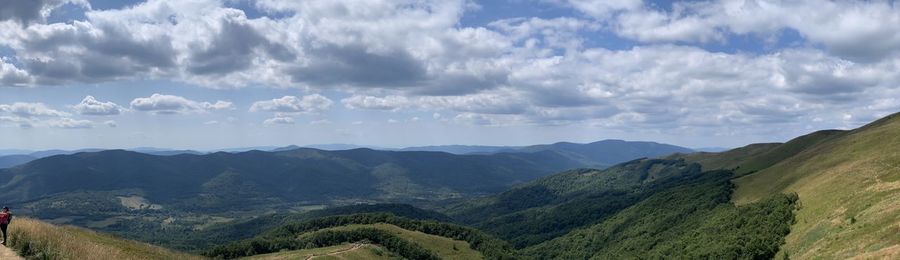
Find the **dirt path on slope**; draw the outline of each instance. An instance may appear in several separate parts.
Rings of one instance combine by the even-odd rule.
[[[316,257],[327,256],[331,256],[348,252],[362,248],[365,244],[359,243],[353,243],[351,247],[349,248],[331,252],[324,254],[313,255],[307,256],[306,260],[310,260]],[[5,260],[5,258],[0,258],[1,259]]]
[[[0,260],[23,260],[25,259],[19,256],[18,256],[16,252],[15,252],[11,249],[5,246],[0,246]]]

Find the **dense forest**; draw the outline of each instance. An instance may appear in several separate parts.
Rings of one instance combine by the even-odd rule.
[[[462,203],[451,207],[448,211],[451,216],[464,223],[471,225],[509,241],[517,248],[524,248],[563,235],[576,228],[591,224],[598,223],[624,209],[629,207],[658,192],[684,183],[701,174],[699,165],[686,163],[682,160],[641,159],[621,164],[605,170],[579,169],[565,172],[536,180],[491,197],[478,201]]]
[[[235,257],[297,249],[309,248],[307,238],[297,239],[299,235],[322,229],[353,224],[367,224],[384,223],[394,225],[404,229],[435,235],[468,242],[472,248],[482,253],[488,259],[500,259],[515,258],[516,252],[509,244],[484,233],[476,229],[458,225],[433,221],[409,219],[386,213],[365,213],[361,214],[332,216],[295,223],[288,224],[268,231],[254,238],[218,247],[208,251],[206,255],[214,257]],[[353,242],[365,239],[374,240],[369,237],[357,237],[367,235],[379,236],[374,232],[362,232],[358,234],[353,234],[329,236],[330,241],[334,243]],[[403,256],[405,252],[394,252]],[[414,251],[418,249],[412,248],[406,248]]]

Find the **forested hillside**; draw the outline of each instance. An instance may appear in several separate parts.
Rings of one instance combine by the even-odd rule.
[[[251,239],[215,248],[207,252],[208,256],[231,258],[276,252],[281,251],[315,248],[362,241],[370,241],[384,246],[392,252],[409,259],[440,259],[441,255],[420,245],[421,241],[411,240],[369,225],[380,224],[387,224],[405,230],[419,232],[465,242],[470,247],[488,259],[503,259],[515,257],[517,253],[506,243],[475,229],[457,225],[433,221],[416,220],[383,213],[335,216],[327,217],[289,224],[273,229]],[[348,225],[364,225],[347,228]],[[342,229],[332,229],[337,227],[346,227]]]
[[[797,204],[797,195],[776,195],[758,203],[737,207],[733,206],[729,201],[733,186],[729,181],[731,174],[727,170],[696,175],[688,181],[655,194],[596,225],[576,230],[566,235],[538,245],[524,249],[524,254],[539,259],[613,259],[632,258],[649,259],[672,258],[699,259],[765,259],[773,257],[779,249],[794,219],[792,212]]]
[[[701,173],[699,165],[677,160],[641,159],[617,165],[605,170],[583,169],[569,171],[542,178],[516,187],[500,194],[455,205],[448,209],[448,214],[462,222],[492,233],[511,242],[515,246],[520,248],[539,243],[567,233],[571,230],[582,226],[599,222],[657,192],[668,187],[680,185],[682,181]]]

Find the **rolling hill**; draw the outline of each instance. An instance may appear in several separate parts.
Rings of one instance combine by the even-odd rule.
[[[399,151],[426,151],[445,152],[455,154],[488,154],[495,153],[503,151],[513,151],[520,147],[504,146],[492,146],[470,145],[438,145],[434,146],[426,146],[408,147],[399,149]]]
[[[500,152],[520,152],[553,151],[564,155],[587,164],[594,164],[598,163],[605,166],[609,166],[639,158],[643,158],[647,157],[652,158],[678,153],[689,153],[694,151],[690,149],[672,145],[653,142],[629,141],[610,139],[584,144],[565,142],[560,142],[552,144],[527,146],[510,150],[503,150]]]
[[[679,185],[685,180],[701,174],[699,165],[677,160],[641,159],[620,164],[604,170],[588,169],[577,169],[556,174],[523,184],[499,194],[454,205],[445,210],[450,216],[464,223],[472,225],[509,241],[518,248],[529,246],[563,235],[574,229],[601,221],[655,193],[668,187]]]
[[[506,243],[475,229],[444,222],[416,220],[385,213],[362,214],[331,216],[287,224],[268,231],[253,238],[217,247],[205,252],[207,256],[213,257],[234,258],[269,254],[277,252],[314,249],[364,241],[382,246],[392,253],[408,259],[478,259],[482,258],[495,259],[507,259],[516,256],[516,252]]]
[[[900,114],[894,114],[854,130],[846,131],[833,130],[817,132],[797,138],[783,144],[754,145],[721,153],[682,155],[686,160],[698,162],[708,169],[723,168],[734,169],[747,175],[733,180],[737,187],[732,200],[738,204],[745,204],[758,201],[771,194],[796,192],[802,205],[797,212],[797,220],[786,239],[786,245],[782,248],[781,255],[797,259],[817,258],[882,257],[900,257],[900,207]]]
[[[4,168],[8,168],[19,165],[20,165],[34,160],[38,158],[28,155],[7,155],[3,156],[0,156],[0,169]]]
[[[639,158],[648,157],[652,158],[677,153],[689,153],[695,151],[689,148],[652,142],[613,140],[603,140],[595,142],[582,144],[581,143],[561,142],[556,143],[525,146],[493,146],[459,145],[425,146],[404,148],[400,151],[437,151],[458,154],[485,154],[508,153],[530,153],[546,151],[552,151],[563,155],[587,165],[592,165],[604,167]]]

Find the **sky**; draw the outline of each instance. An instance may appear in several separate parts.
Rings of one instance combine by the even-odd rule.
[[[734,147],[761,142],[781,142],[819,129],[852,129],[900,110],[900,12],[895,1],[776,1],[502,0],[337,0],[281,1],[271,0],[123,1],[101,0],[0,0],[0,149],[103,148],[157,147],[191,149],[343,143],[389,147],[448,144],[523,145],[563,141],[588,142],[609,139],[654,141],[690,147]]]

